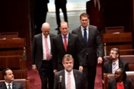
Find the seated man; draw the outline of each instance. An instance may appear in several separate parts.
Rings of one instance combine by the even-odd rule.
[[[54,89],[84,89],[83,86],[83,77],[82,72],[81,72],[78,70],[73,69],[74,60],[73,59],[71,55],[69,54],[65,54],[62,61],[63,67],[64,65],[64,70],[62,70],[58,72],[55,73],[54,84]]]
[[[5,81],[0,84],[0,89],[23,89],[21,84],[16,82],[14,82],[14,76],[12,70],[8,68],[7,68],[5,69],[4,69],[2,73],[3,73],[3,76]]]
[[[122,68],[124,72],[125,71],[129,71],[128,63],[120,59],[120,55],[119,50],[118,48],[112,48],[110,52],[110,60],[108,60],[108,61],[104,63],[103,68],[103,73],[115,73],[115,70],[119,69],[117,68]]]

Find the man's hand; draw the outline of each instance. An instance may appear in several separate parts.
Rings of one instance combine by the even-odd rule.
[[[36,65],[32,65],[32,69],[35,71],[37,71],[37,69]]]
[[[54,75],[57,71],[57,69],[54,69],[53,71]]]
[[[83,66],[79,66],[79,71],[82,72],[83,70]]]
[[[103,61],[102,57],[98,57],[98,64],[101,64]]]

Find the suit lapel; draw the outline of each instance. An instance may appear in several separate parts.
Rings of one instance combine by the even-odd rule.
[[[5,82],[4,81],[0,87],[1,88],[2,86],[2,89],[7,89]]]
[[[50,40],[51,48],[53,43],[52,42],[52,37],[53,37],[50,33],[49,37],[50,35]]]
[[[128,89],[129,86],[128,85],[126,81],[122,82],[124,83],[124,89]]]
[[[38,41],[41,45],[41,48],[40,51],[41,49],[43,54],[43,47],[42,43],[43,41],[42,36],[42,32],[39,37]]]
[[[123,66],[119,58],[119,68],[123,68]]]
[[[78,34],[78,35],[80,39],[81,42],[82,40],[82,44],[85,45],[86,45],[84,41],[84,39],[82,35],[81,28],[82,27],[79,27]]]
[[[15,84],[13,81],[12,88],[12,89],[16,89]]]
[[[78,80],[77,76],[77,72],[76,74],[74,70],[73,71],[74,77],[76,89],[78,89],[78,83],[76,82],[78,82],[77,78]]]
[[[116,80],[114,80],[113,84],[113,88],[111,89],[117,89],[116,84]]]
[[[64,51],[65,53],[64,43],[62,39],[62,35],[60,33],[59,37],[59,41],[61,42],[59,42],[61,47]]]
[[[90,42],[90,38],[92,33],[91,32],[93,31],[90,30],[91,26],[89,24],[88,33],[88,45]]]
[[[112,72],[112,61],[110,61],[109,66],[109,70],[111,74]]]
[[[65,85],[66,87],[65,82],[65,71],[63,69],[62,77],[63,75],[62,86],[61,84],[62,88],[63,89],[65,89]]]
[[[71,43],[71,36],[69,32],[68,39],[67,51],[68,53]]]

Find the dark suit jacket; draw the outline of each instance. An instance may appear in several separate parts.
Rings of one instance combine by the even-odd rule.
[[[65,89],[65,72],[66,71],[62,70],[60,71],[55,74],[54,83],[54,89],[58,89],[59,85],[59,80],[60,82],[59,78],[60,80],[59,76],[62,76],[61,87],[61,89]],[[83,77],[81,76],[83,76],[82,72],[79,71],[74,69],[73,71],[74,75],[75,85],[76,85],[76,89],[83,89]]]
[[[103,73],[112,73],[112,62],[113,61],[109,60],[108,61],[104,63],[103,68]],[[124,61],[119,59],[119,68],[121,68],[125,71],[129,71],[128,63]]]
[[[13,82],[13,84],[12,88],[15,89],[23,89],[21,84],[16,82]],[[1,82],[3,83],[0,83],[0,89],[7,89],[5,82]]]
[[[42,39],[42,33],[35,35],[33,39],[32,52],[32,64],[36,64],[38,70],[39,70],[42,64],[43,56],[43,52]],[[53,47],[52,44],[53,46],[53,41],[52,41],[54,36],[56,36],[52,34],[48,35],[50,36],[51,48],[51,52],[53,51]]]
[[[77,58],[77,36],[71,33],[69,33],[68,42],[67,51],[65,51],[64,46],[62,39],[62,38],[61,34],[57,35],[54,39],[53,41],[54,45],[53,58],[53,68],[59,70],[65,69],[64,68],[62,64],[62,60],[64,55],[67,54],[71,54],[73,56],[74,60],[74,67],[77,62],[78,65]]]
[[[116,82],[116,80],[111,80],[108,84],[108,89],[117,89]],[[130,81],[128,80],[127,80],[123,82],[124,84],[124,89],[132,89],[132,86]]]
[[[103,55],[102,43],[100,35],[98,30],[96,26],[90,25],[89,26],[89,30],[88,28],[89,32],[88,38],[88,42],[87,46],[84,42],[84,39],[82,35],[81,28],[81,26],[76,29],[73,30],[72,33],[77,35],[78,37],[78,43],[79,47],[77,47],[81,50],[80,54],[81,52],[81,55],[79,55],[80,60],[79,58],[80,65],[82,65],[82,66],[88,63],[88,65],[92,66],[96,66],[97,62],[97,57],[102,57]]]

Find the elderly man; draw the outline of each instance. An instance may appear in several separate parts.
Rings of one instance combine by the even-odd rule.
[[[69,33],[69,27],[67,22],[61,22],[60,27],[61,34],[60,34],[55,37],[53,43],[54,41],[54,46],[53,61],[53,65],[54,69],[53,72],[56,73],[56,72],[61,70],[65,68],[63,67],[62,63],[62,59],[65,54],[71,54],[73,56],[74,60],[74,68],[77,69],[78,69],[78,61],[77,57],[78,59],[77,53],[78,55],[78,50],[77,46],[78,42],[77,44],[78,40],[77,42],[77,36],[71,33]]]
[[[53,34],[49,33],[50,31],[50,25],[47,23],[43,23],[42,26],[41,31],[42,29],[42,33],[35,35],[33,39],[32,54],[32,69],[34,70],[38,69],[42,84],[42,89],[48,89],[47,86],[47,82],[49,85],[49,89],[53,89],[53,80],[54,74],[53,76],[52,61],[52,52],[53,48],[52,44],[53,46],[52,40],[54,36]],[[47,80],[48,78],[49,82]]]

